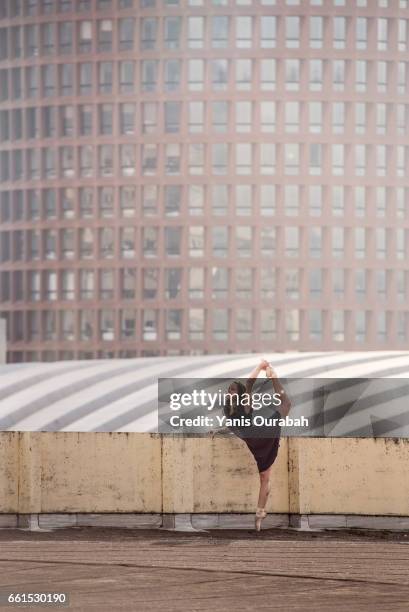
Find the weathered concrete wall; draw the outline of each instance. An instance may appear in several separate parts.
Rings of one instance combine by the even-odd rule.
[[[117,513],[212,513],[253,512],[257,501],[258,477],[255,464],[245,445],[235,437],[200,438],[133,433],[0,432],[0,513]],[[282,439],[279,455],[273,469],[271,494],[268,510],[275,513],[322,514],[409,515],[409,440],[377,439],[293,439]]]
[[[243,443],[235,437],[197,438],[184,438],[180,436],[163,436],[163,512],[176,513],[203,512],[253,512],[257,498],[259,479],[255,463]],[[288,493],[288,455],[287,438],[280,441],[280,451],[274,466],[272,478],[272,491],[268,507],[270,512],[288,513],[289,504]]]
[[[289,463],[290,475],[290,512],[300,514],[328,514],[409,515],[409,439],[331,438],[322,439],[312,438],[294,439],[290,441]]]

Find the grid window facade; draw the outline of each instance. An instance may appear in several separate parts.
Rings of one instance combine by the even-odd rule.
[[[267,0],[215,1],[208,6],[199,0],[104,0],[28,1],[0,0],[0,315],[8,321],[8,361],[16,361],[284,350],[316,350],[403,348],[408,341],[407,266],[409,243],[409,55],[409,8],[406,2],[334,2]]]

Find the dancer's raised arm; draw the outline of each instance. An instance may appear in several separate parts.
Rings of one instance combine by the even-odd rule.
[[[280,394],[281,399],[281,403],[277,410],[284,419],[289,413],[291,408],[291,402],[283,387],[278,378],[276,373],[272,367],[269,364],[266,369],[266,376],[272,381],[273,387],[275,392]]]

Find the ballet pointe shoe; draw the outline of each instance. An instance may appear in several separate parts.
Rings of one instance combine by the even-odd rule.
[[[255,527],[256,531],[260,531],[261,529],[261,525],[262,521],[266,516],[267,514],[264,508],[257,508],[255,516]]]

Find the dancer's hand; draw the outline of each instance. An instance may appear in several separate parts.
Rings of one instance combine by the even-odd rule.
[[[261,369],[266,370],[266,368],[270,365],[268,361],[264,359],[262,359],[260,363],[260,365]]]
[[[272,378],[277,378],[277,375],[275,371],[272,367],[273,366],[269,365],[268,366],[266,369],[266,376],[271,379]]]

